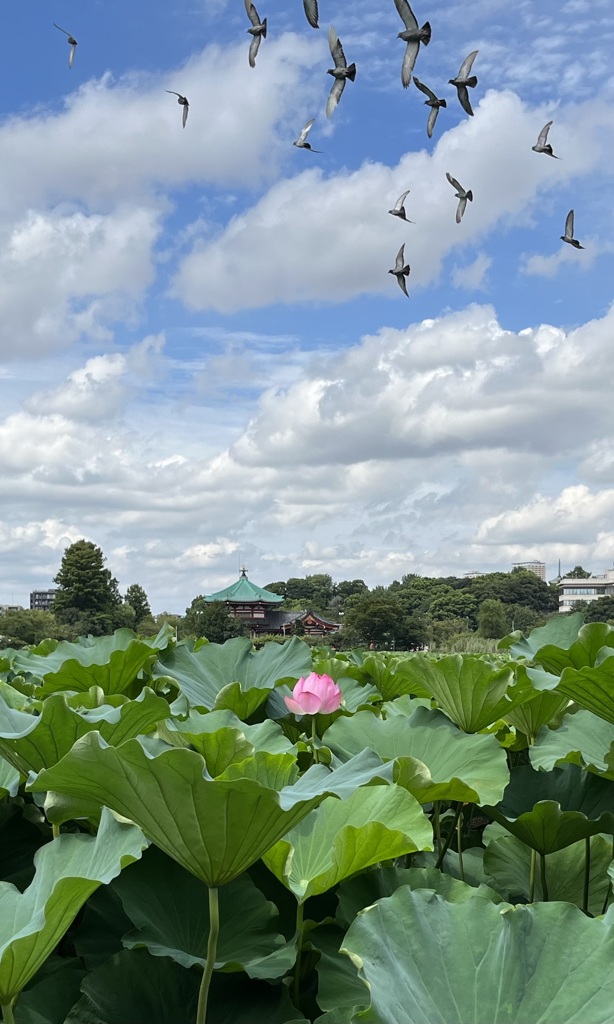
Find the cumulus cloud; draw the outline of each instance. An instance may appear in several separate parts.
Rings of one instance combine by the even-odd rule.
[[[214,309],[224,313],[280,302],[344,301],[363,292],[377,293],[393,289],[385,271],[403,239],[412,269],[410,285],[417,289],[437,279],[445,256],[456,249],[464,250],[483,239],[494,227],[527,217],[541,193],[584,174],[604,160],[614,132],[612,108],[597,101],[559,115],[559,136],[566,153],[566,162],[542,161],[531,151],[539,112],[525,106],[514,93],[489,91],[479,105],[474,116],[444,134],[431,154],[424,150],[404,154],[395,167],[368,161],[355,171],[343,171],[327,176],[315,168],[276,183],[252,208],[234,217],[218,239],[197,242],[181,264],[174,283],[174,293],[193,309]],[[476,196],[461,225],[454,223],[456,201],[444,174],[449,171]],[[385,212],[403,190],[409,187],[408,214],[416,223],[407,230],[400,224],[391,226]]]

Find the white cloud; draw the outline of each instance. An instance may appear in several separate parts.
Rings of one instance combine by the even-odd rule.
[[[543,112],[525,107],[514,93],[488,93],[478,106],[475,116],[444,133],[431,155],[425,150],[405,154],[395,168],[369,161],[354,171],[342,171],[327,177],[315,168],[276,183],[252,208],[234,217],[218,239],[197,242],[180,267],[173,290],[191,309],[214,309],[224,313],[276,303],[293,303],[313,300],[344,301],[363,292],[396,294],[386,270],[403,240],[412,269],[410,284],[419,288],[437,279],[443,259],[451,250],[468,248],[496,227],[526,220],[541,193],[569,181],[603,162],[614,131],[612,108],[598,101],[558,114],[559,141],[567,159],[558,163],[541,159],[530,150]],[[444,175],[449,170],[475,197],[459,227],[454,220],[456,200]],[[408,214],[417,224],[406,226],[386,216],[386,212],[404,189],[411,188]]]
[[[452,273],[452,281],[455,287],[470,290],[481,290],[485,289],[487,282],[487,275],[493,261],[491,257],[484,252],[480,252],[471,263],[465,266],[454,266]]]

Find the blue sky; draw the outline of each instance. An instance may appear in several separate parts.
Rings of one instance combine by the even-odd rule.
[[[158,2],[23,4],[8,0],[0,58],[0,435],[2,602],[26,603],[30,588],[49,586],[67,544],[83,536],[100,544],[122,587],[141,582],[156,610],[182,611],[194,596],[225,586],[245,560],[256,583],[319,571],[383,584],[410,571],[434,575],[503,568],[526,558],[601,571],[614,560],[614,440],[610,391],[613,284],[614,18],[609,0],[486,2],[413,5],[419,22],[431,21],[433,42],[419,52],[415,73],[448,102],[429,141],[422,94],[401,86],[402,24],[392,1],[320,2],[320,31],[308,27],[300,0],[260,0],[256,7],[269,28],[253,70],[248,67],[248,20],[241,0],[195,0],[186,7]],[[330,121],[323,115],[331,80],[327,31],[333,23],[357,72]],[[474,118],[465,116],[448,81],[475,48]],[[408,301],[387,272],[402,242],[411,268]],[[447,170],[475,193],[460,226]],[[550,139],[559,162],[531,151],[539,129],[552,118]],[[291,143],[309,117],[317,118],[309,140],[323,155],[299,151]],[[582,252],[560,242],[567,213],[573,206]],[[187,128],[181,128],[181,109],[165,89],[186,93],[191,103]],[[408,225],[386,213],[407,188]],[[73,68],[68,70],[68,46],[53,20],[79,40]]]

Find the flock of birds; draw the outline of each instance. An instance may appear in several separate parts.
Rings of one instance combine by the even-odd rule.
[[[448,107],[446,99],[440,98],[413,74],[421,44],[427,47],[431,39],[431,24],[427,21],[420,27],[408,0],[393,0],[405,28],[397,36],[406,43],[401,70],[401,80],[404,88],[408,88],[413,81],[418,90],[428,97],[424,103],[430,108],[426,128],[427,136],[431,139],[440,109]],[[335,66],[326,71],[334,80],[326,105],[326,115],[330,119],[341,98],[348,80],[354,82],[356,75],[356,63],[348,64],[341,42],[331,25],[328,35],[329,48]],[[479,79],[471,72],[479,50],[474,50],[464,59],[456,76],[447,83],[456,87],[460,107],[470,116],[474,116],[468,90],[476,86]],[[250,67],[254,68],[261,43],[267,36],[267,18],[261,19],[252,0],[244,0],[246,11],[252,26],[246,31],[251,35],[248,57]],[[446,176],[457,197],[456,223],[460,225],[468,202],[474,201],[472,189],[464,189],[456,178],[446,171]],[[404,261],[405,242],[398,251],[394,267],[387,272],[395,277],[400,288],[408,297],[407,282],[411,267]],[[532,150],[558,160],[547,137],[554,121],[549,121],[542,129]],[[574,209],[567,214],[564,233],[560,239],[578,249],[584,248],[574,236]],[[315,29],[319,28],[318,0],[303,0],[304,11],[309,25]],[[306,139],[316,119],[312,117],[303,127],[293,145],[314,153],[323,152],[313,148]],[[409,223],[404,204],[410,190],[406,190],[388,213]],[[164,90],[177,97],[177,102],[182,108],[182,126],[186,127],[190,103],[186,96],[172,90]],[[53,23],[58,30],[65,34],[70,48],[68,66],[72,68],[78,42],[68,31]]]

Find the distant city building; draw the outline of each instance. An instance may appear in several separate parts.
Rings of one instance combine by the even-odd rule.
[[[58,588],[44,590],[36,590],[30,593],[30,610],[50,611],[52,609]]]
[[[463,578],[468,579],[472,579],[480,577],[489,574],[483,571],[473,570],[463,574]]]
[[[544,581],[546,581],[546,564],[540,561],[529,561],[523,562],[513,563],[514,567],[521,568],[531,572]]]
[[[300,622],[306,635],[321,635],[338,631],[341,625],[326,620],[309,610],[295,611],[284,611],[274,607],[285,600],[282,596],[273,593],[252,583],[247,576],[247,568],[242,568],[240,578],[228,587],[205,597],[205,601],[225,603],[229,614],[242,619],[253,633],[287,634],[295,623]]]
[[[25,610],[22,605],[6,604],[0,604],[0,615],[9,612],[16,612]]]
[[[591,602],[607,596],[614,596],[614,569],[609,569],[603,574],[586,578],[562,577],[559,582],[559,612],[566,612],[573,611],[574,605],[580,602]]]

